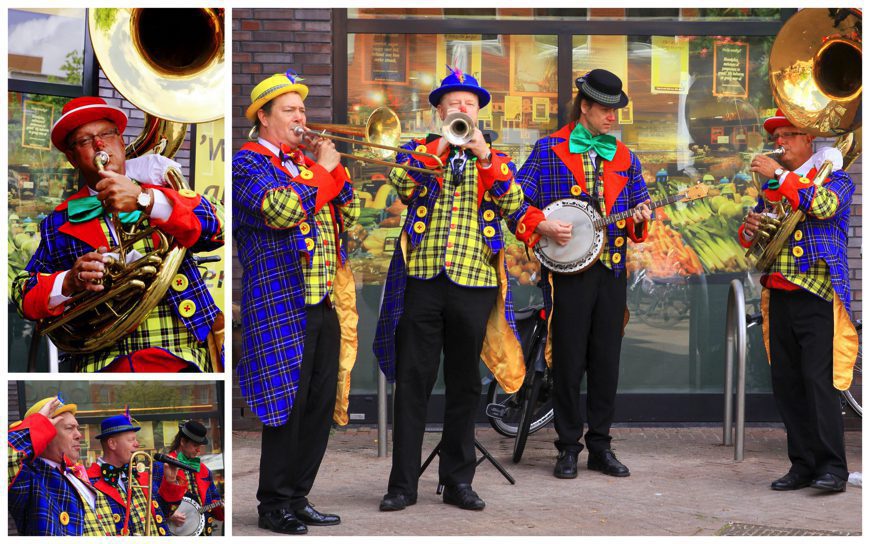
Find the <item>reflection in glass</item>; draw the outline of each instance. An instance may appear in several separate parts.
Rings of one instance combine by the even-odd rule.
[[[84,9],[9,9],[8,14],[8,78],[76,85],[81,84],[83,69],[84,25]]]

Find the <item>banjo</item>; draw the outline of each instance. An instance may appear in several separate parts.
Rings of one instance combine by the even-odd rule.
[[[185,518],[184,522],[180,524],[176,524],[171,521],[167,524],[171,533],[176,536],[199,536],[205,527],[206,521],[205,513],[224,505],[224,500],[215,501],[201,507],[193,498],[185,495],[182,499],[175,512],[184,514]]]
[[[592,203],[574,198],[555,200],[542,210],[547,220],[558,220],[573,224],[570,242],[563,246],[543,235],[534,248],[534,253],[541,263],[554,273],[573,274],[584,271],[598,260],[603,250],[606,230],[606,226],[630,217],[634,210],[629,210],[603,218]],[[710,187],[699,183],[681,192],[650,204],[652,210],[683,200],[689,201],[706,197]]]

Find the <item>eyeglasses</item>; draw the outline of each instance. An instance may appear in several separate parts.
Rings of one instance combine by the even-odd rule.
[[[105,142],[110,142],[115,140],[121,136],[117,128],[113,128],[98,134],[81,138],[71,142],[71,146],[80,149],[92,145],[97,138]]]
[[[799,136],[808,135],[804,132],[780,132],[779,134],[770,136],[768,139],[771,142],[775,142],[780,139],[790,139]]]

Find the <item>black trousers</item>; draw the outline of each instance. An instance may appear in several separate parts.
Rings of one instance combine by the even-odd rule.
[[[599,262],[580,274],[571,275],[553,274],[554,300],[551,323],[554,420],[557,437],[555,444],[560,451],[580,452],[583,448],[579,440],[583,437],[584,421],[581,411],[581,383],[585,375],[587,379],[587,403],[588,431],[585,436],[586,447],[592,452],[597,453],[610,448],[610,428],[614,417],[624,314],[626,303],[626,273],[617,276]]]
[[[257,494],[259,514],[283,508],[293,510],[304,508],[327,446],[335,403],[339,360],[340,330],[337,315],[330,303],[323,302],[306,308],[306,322],[303,357],[293,409],[287,422],[279,427],[263,426],[259,484]]]
[[[843,478],[848,478],[844,440],[844,429],[838,391],[833,387],[833,311],[832,304],[804,290],[790,291],[771,289],[769,312],[772,386],[775,399],[786,429],[788,454],[792,464],[790,471],[805,477],[817,477],[829,472]]]
[[[480,357],[488,317],[497,297],[497,288],[473,288],[459,286],[442,274],[431,280],[408,279],[404,302],[404,310],[397,329],[397,369],[393,432],[393,456],[388,493],[416,494],[421,464],[421,452],[428,403],[437,375],[442,349],[444,353],[445,411],[440,453],[439,478],[445,484],[471,483],[475,472],[474,421],[481,394]]]

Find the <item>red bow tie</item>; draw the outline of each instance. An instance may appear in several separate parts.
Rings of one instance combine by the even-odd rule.
[[[285,161],[290,160],[295,164],[299,165],[304,163],[303,154],[299,149],[293,150],[285,143],[280,144],[279,158],[283,164]]]

